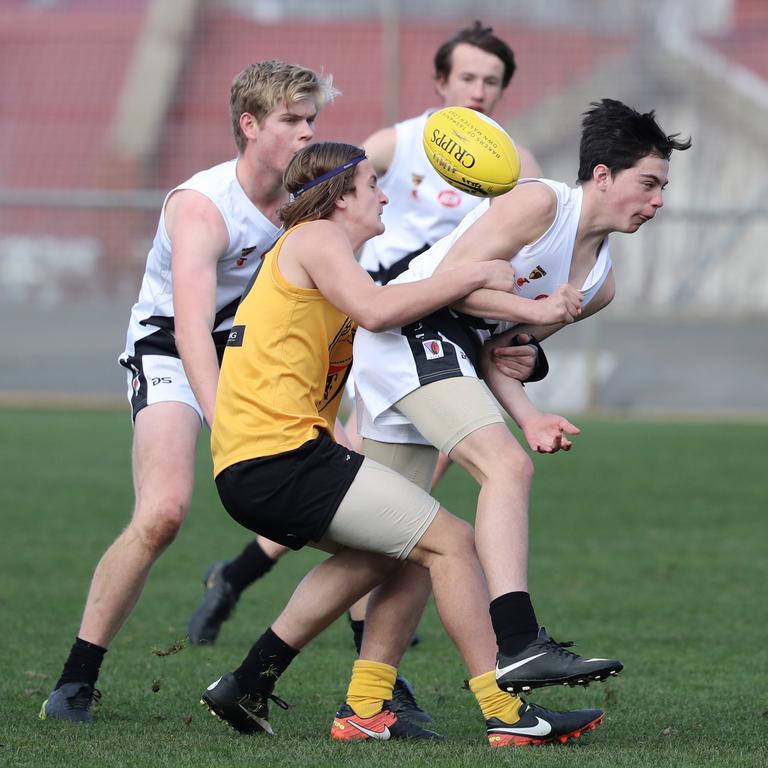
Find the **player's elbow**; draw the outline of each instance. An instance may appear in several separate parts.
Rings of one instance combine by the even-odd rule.
[[[367,331],[374,333],[383,332],[397,325],[398,324],[388,312],[377,311],[374,309],[366,312],[365,316],[358,324]]]

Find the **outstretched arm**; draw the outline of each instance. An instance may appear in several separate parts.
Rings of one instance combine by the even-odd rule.
[[[556,213],[556,196],[549,187],[541,183],[529,183],[516,188],[492,201],[488,209],[451,246],[436,272],[474,261],[493,260],[509,261],[521,248],[539,239],[551,226]],[[483,289],[475,291],[454,304],[455,308],[467,314],[484,318],[536,325],[567,323],[573,322],[581,313],[581,292],[565,283],[546,299],[535,301],[512,294]]]
[[[340,227],[331,221],[319,220],[308,224],[291,233],[285,242],[279,256],[280,269],[294,283],[302,285],[304,281],[320,290],[324,297],[363,327],[373,332],[385,330],[415,321],[442,307],[446,306],[479,287],[486,286],[503,291],[513,290],[514,272],[506,262],[476,262],[465,264],[423,280],[407,283],[377,286],[355,259],[350,242]]]
[[[530,449],[542,453],[554,453],[560,450],[568,451],[573,446],[570,437],[580,433],[580,429],[563,417],[555,414],[540,412],[528,399],[521,382],[502,373],[492,364],[486,367],[481,365],[481,372],[485,381],[499,402],[522,430]]]

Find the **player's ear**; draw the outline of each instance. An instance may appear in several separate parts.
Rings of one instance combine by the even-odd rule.
[[[435,91],[440,98],[444,100],[445,98],[446,88],[447,82],[445,77],[441,74],[436,74],[434,77],[434,85]]]
[[[259,125],[254,115],[253,114],[245,112],[240,115],[239,122],[240,129],[243,135],[248,139],[254,141],[258,139],[259,129]]]
[[[604,164],[598,164],[593,168],[592,177],[598,188],[604,192],[611,177],[610,169]]]

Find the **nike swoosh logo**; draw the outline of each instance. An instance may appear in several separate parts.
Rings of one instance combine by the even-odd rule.
[[[542,736],[548,736],[552,731],[552,727],[548,722],[536,717],[536,724],[531,726],[519,726],[495,727],[489,732],[496,733],[506,733],[519,735]]]
[[[606,662],[611,661],[610,659],[602,658],[592,658],[588,659],[582,659],[583,664],[584,663],[601,662]]]
[[[496,674],[497,678],[526,664],[546,654],[546,651],[545,651],[514,663],[502,668],[496,667]]]
[[[374,739],[381,740],[389,740],[391,735],[387,726],[384,726],[383,731],[377,731],[371,730],[353,721],[349,720],[348,723],[353,726],[361,732]]]

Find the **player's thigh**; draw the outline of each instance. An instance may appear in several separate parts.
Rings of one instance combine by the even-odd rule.
[[[393,470],[366,457],[339,505],[320,545],[327,544],[326,540],[345,547],[383,554],[398,559],[405,559],[424,534],[437,514],[439,503],[426,492]]]
[[[397,402],[394,407],[410,420],[427,441],[446,455],[451,455],[453,448],[469,434],[488,425],[499,424],[506,429],[501,409],[484,383],[475,377],[460,376],[441,380],[419,387]]]
[[[133,451],[133,473],[136,501],[134,519],[159,514],[183,518],[190,504],[194,480],[196,447],[201,425],[197,412],[187,404],[176,402],[161,402],[144,408],[137,414],[134,425]]]
[[[362,452],[369,458],[394,470],[427,492],[429,492],[439,453],[436,448],[430,445],[391,443],[380,442],[369,438],[363,438]]]

